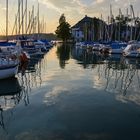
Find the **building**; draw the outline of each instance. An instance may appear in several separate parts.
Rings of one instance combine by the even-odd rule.
[[[71,28],[72,32],[72,36],[73,36],[75,42],[88,41],[96,41],[103,40],[104,36],[105,29],[106,23],[101,20],[95,17],[93,18],[87,16],[87,14],[84,18],[77,23]]]

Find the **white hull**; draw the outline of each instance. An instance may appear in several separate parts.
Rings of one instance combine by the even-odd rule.
[[[124,54],[125,57],[134,58],[140,58],[140,53],[130,53],[128,54]]]
[[[13,77],[17,74],[18,70],[18,65],[15,65],[10,67],[4,68],[0,68],[0,79],[4,79],[8,78]]]
[[[140,44],[136,43],[138,44],[129,44],[124,50],[124,55],[125,57],[136,58],[140,58]]]

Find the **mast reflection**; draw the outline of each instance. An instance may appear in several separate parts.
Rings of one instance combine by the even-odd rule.
[[[19,83],[18,79],[14,77],[14,78],[7,79],[1,80],[0,81],[0,125],[3,129],[4,130],[6,131],[4,119],[4,113],[5,111],[13,109],[18,103],[19,105],[19,103],[22,98],[22,94],[23,94],[22,90],[23,88]]]
[[[37,58],[32,58],[28,64],[24,65],[24,68],[20,68],[16,78],[15,77],[13,78],[8,79],[0,80],[0,124],[1,128],[7,132],[6,129],[5,122],[7,122],[7,118],[10,111],[10,115],[9,117],[13,116],[13,109],[22,101],[23,101],[25,106],[28,106],[30,103],[29,97],[29,93],[31,93],[32,89],[35,88],[40,87],[42,83],[42,77],[41,73],[42,69],[42,65],[45,63],[46,63],[44,58],[43,62],[41,57],[35,57]]]
[[[42,65],[44,64],[44,60],[43,62],[42,57],[35,57],[31,58],[29,63],[27,64],[29,65],[26,65],[25,71],[22,71],[22,68],[18,75],[18,78],[21,84],[24,88],[25,93],[30,93],[33,88],[41,87],[42,83]],[[28,97],[27,95],[26,98]]]
[[[84,68],[93,69],[94,69],[93,73],[93,78],[94,88],[98,88],[98,86],[103,89],[109,92],[114,93],[120,93],[125,96],[129,91],[129,93],[132,91],[138,92],[138,91],[140,88],[140,76],[139,78],[140,72],[140,59],[127,59],[120,55],[105,55],[98,53],[100,52],[95,52],[90,50],[84,49],[78,48],[80,47],[75,47],[74,49],[73,47],[72,54],[73,58],[77,60],[77,62],[79,65],[83,65]],[[100,84],[101,85],[95,85],[97,80]],[[96,80],[95,78],[96,76]]]

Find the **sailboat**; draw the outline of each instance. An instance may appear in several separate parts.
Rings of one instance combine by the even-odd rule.
[[[1,45],[0,48],[0,79],[3,79],[15,76],[17,74],[19,62],[17,55],[18,52],[15,50],[14,46],[7,44],[6,45],[5,43]],[[6,0],[6,9],[7,7],[6,12],[6,32],[7,42],[8,40],[8,0]]]
[[[7,47],[0,47],[0,79],[3,79],[15,76],[17,74],[18,70],[19,61],[16,53],[13,49],[12,51],[13,48]]]
[[[135,43],[131,44],[127,45],[127,46],[124,50],[123,52],[125,57],[138,58],[140,58],[140,44],[138,43]]]

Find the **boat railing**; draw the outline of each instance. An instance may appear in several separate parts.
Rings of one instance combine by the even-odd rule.
[[[0,53],[0,67],[12,65],[15,65],[19,63],[19,61],[18,57],[14,54]]]

